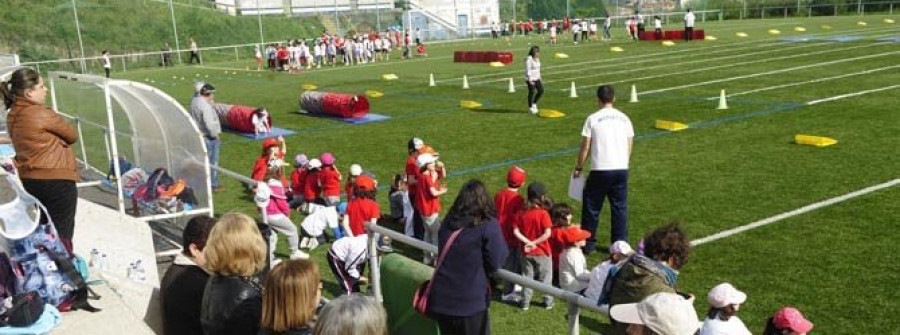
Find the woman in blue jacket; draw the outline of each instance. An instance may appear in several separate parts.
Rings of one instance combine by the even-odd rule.
[[[461,189],[453,205],[446,216],[438,234],[439,251],[449,247],[446,256],[436,269],[429,298],[428,315],[438,323],[442,334],[490,334],[490,324],[488,314],[490,293],[488,276],[502,267],[508,251],[497,222],[494,205],[482,182],[477,180],[470,180]],[[452,245],[447,245],[451,235],[461,229]]]

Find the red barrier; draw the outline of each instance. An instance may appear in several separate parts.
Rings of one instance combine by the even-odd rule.
[[[499,61],[505,64],[513,63],[513,54],[510,52],[486,51],[454,51],[454,62],[486,63],[495,62]]]

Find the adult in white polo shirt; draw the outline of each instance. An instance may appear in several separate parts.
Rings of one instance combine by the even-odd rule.
[[[598,86],[597,95],[601,108],[586,119],[582,132],[581,148],[573,174],[575,177],[579,177],[589,153],[591,160],[590,170],[583,192],[583,200],[581,228],[590,231],[591,235],[584,249],[586,255],[596,249],[596,230],[604,199],[609,198],[611,209],[611,243],[620,240],[627,240],[627,190],[629,161],[632,150],[634,131],[629,117],[614,107],[615,95],[613,87],[609,85]]]
[[[695,20],[695,16],[691,9],[687,9],[687,11],[684,17],[685,26],[684,37],[687,42],[693,40],[693,31]]]

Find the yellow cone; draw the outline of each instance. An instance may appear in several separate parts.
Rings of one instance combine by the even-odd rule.
[[[735,35],[738,37],[744,38],[748,37],[748,34],[743,32],[737,32]]]
[[[490,62],[489,65],[491,67],[504,67],[505,65],[504,63],[497,61],[493,62]]]
[[[478,108],[482,106],[482,104],[476,101],[466,100],[462,100],[460,103],[460,107],[471,109]]]
[[[470,89],[466,74],[465,76],[464,74],[463,81],[462,89],[466,90]]]
[[[721,90],[719,102],[717,109],[722,110],[728,109],[726,93],[724,89],[722,90]]]
[[[671,47],[677,45],[672,41],[670,41],[666,40],[668,41],[663,41],[661,44],[664,46]]]
[[[636,87],[635,85],[632,85],[631,89],[631,93],[629,102],[631,103],[635,103],[639,102]]]
[[[705,36],[705,40],[710,41],[714,41],[718,39],[714,36],[708,35],[709,36]]]
[[[395,74],[385,74],[381,77],[385,80],[397,80],[399,77]]]
[[[809,135],[797,134],[795,137],[795,141],[797,144],[814,146],[819,148],[829,146],[839,142],[835,139],[827,137]]]
[[[429,81],[429,87],[435,87],[436,85],[433,74],[430,74]]]
[[[675,132],[683,130],[688,129],[688,125],[681,123],[673,121],[661,120],[656,120],[654,127],[658,129],[666,130]]]
[[[793,29],[797,32],[805,32],[808,30],[804,27],[796,27]]]
[[[829,25],[823,25],[822,24],[821,29],[825,30],[829,30],[833,28]]]
[[[554,58],[561,59],[568,59],[569,57],[570,56],[564,53],[555,53],[554,56]]]
[[[317,89],[317,85],[311,84],[302,84],[301,87],[304,90],[315,90]]]
[[[895,22],[895,20],[891,19],[887,19],[887,18],[883,20],[884,23],[889,24],[894,24]]]
[[[863,21],[858,21],[857,24],[859,26],[867,26],[867,22]]]
[[[371,98],[379,98],[383,96],[384,94],[384,93],[379,91],[373,90],[368,90],[366,91],[365,92],[366,96],[370,97]]]
[[[781,34],[781,31],[776,29],[772,29],[768,30],[768,32],[770,35],[776,35]]]
[[[565,116],[565,113],[562,112],[557,110],[549,109],[540,109],[538,115],[539,117],[546,118],[560,118]]]
[[[624,50],[623,48],[619,47],[611,47],[610,50],[612,52],[623,52]]]

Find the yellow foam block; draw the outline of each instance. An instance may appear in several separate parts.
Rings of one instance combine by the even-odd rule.
[[[767,31],[769,32],[768,33],[772,35],[776,35],[781,34],[781,31],[776,29],[771,29]]]
[[[688,128],[687,124],[671,121],[663,120],[655,120],[655,128],[664,130],[673,131],[680,131]]]
[[[809,135],[797,134],[795,137],[795,141],[797,144],[814,146],[817,147],[824,147],[836,144],[838,141],[832,138],[826,137]]]
[[[549,109],[540,109],[538,115],[543,118],[560,118],[565,116],[565,113],[562,112],[557,110]]]
[[[400,78],[395,74],[385,74],[381,77],[385,80],[396,80]]]
[[[672,41],[667,41],[669,40],[661,42],[662,45],[668,47],[677,45]]]
[[[478,108],[482,106],[482,104],[476,101],[466,100],[462,100],[460,103],[460,107],[471,109]]]
[[[564,53],[555,53],[554,56],[554,58],[561,59],[566,59],[570,56]]]
[[[833,28],[829,25],[823,25],[822,24],[821,29],[825,30],[829,30]]]
[[[370,97],[371,98],[379,98],[383,96],[384,94],[384,93],[379,91],[373,90],[366,90],[365,92],[366,96]]]
[[[805,32],[808,30],[804,27],[795,27],[794,30],[798,32]]]
[[[302,84],[301,87],[304,90],[314,90],[318,88],[317,85],[311,84]]]
[[[891,19],[887,19],[887,18],[883,20],[884,23],[889,24],[894,24],[895,22],[895,20]]]
[[[743,32],[738,32],[735,34],[737,37],[741,37],[743,38],[748,37],[748,34]]]
[[[863,21],[858,21],[857,24],[859,26],[867,26],[867,22]]]
[[[714,41],[718,39],[714,36],[708,35],[709,36],[705,36],[705,40],[710,41]]]
[[[502,67],[507,66],[504,63],[497,61],[493,62],[490,62],[489,65],[491,67]]]

